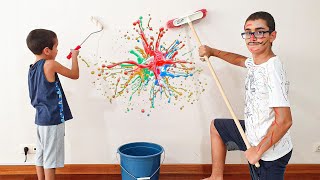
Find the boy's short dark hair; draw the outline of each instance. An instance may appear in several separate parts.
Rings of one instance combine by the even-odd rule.
[[[35,29],[31,31],[27,37],[26,41],[28,48],[34,53],[32,54],[38,55],[42,54],[43,49],[47,47],[50,49],[52,49],[57,38],[56,34],[53,31],[44,29]]]
[[[271,32],[275,31],[275,22],[273,17],[270,13],[262,11],[258,11],[260,12],[256,12],[250,15],[247,19],[245,23],[250,20],[254,20],[261,19],[266,21],[268,27]]]

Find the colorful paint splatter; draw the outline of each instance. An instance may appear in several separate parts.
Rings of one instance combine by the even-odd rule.
[[[195,75],[200,73],[203,69],[196,68],[194,62],[185,56],[188,55],[192,56],[192,52],[194,48],[184,50],[185,44],[180,40],[174,40],[168,47],[166,42],[161,42],[164,35],[168,33],[168,29],[161,27],[157,30],[150,26],[151,18],[149,14],[146,26],[143,22],[143,17],[140,17],[137,21],[133,22],[134,32],[130,34],[128,30],[122,37],[128,41],[135,41],[136,45],[133,49],[129,50],[130,56],[127,60],[118,62],[109,62],[100,58],[101,62],[95,64],[97,70],[92,70],[91,74],[98,76],[94,84],[101,86],[97,89],[103,91],[103,95],[112,103],[116,99],[124,98],[127,105],[126,112],[134,110],[139,110],[140,112],[149,114],[152,108],[159,106],[164,102],[179,105],[181,110],[183,109],[186,101],[192,104],[197,100],[198,95],[204,91],[204,84]],[[88,68],[90,63],[82,58],[80,59],[85,62]],[[104,87],[107,86],[108,90]]]

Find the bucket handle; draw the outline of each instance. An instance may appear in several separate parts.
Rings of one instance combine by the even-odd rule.
[[[118,155],[117,154],[121,155],[117,152],[116,154],[116,158],[119,163],[120,167],[129,175],[133,178],[137,180],[150,180],[156,173],[157,172],[158,172],[165,159],[165,150],[163,150],[163,159],[160,165],[154,173],[149,177],[143,177],[137,178],[127,171],[121,164],[118,158]]]

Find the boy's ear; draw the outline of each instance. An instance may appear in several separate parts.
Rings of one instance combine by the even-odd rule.
[[[270,42],[272,42],[276,39],[277,33],[278,32],[275,31],[271,32],[270,37]]]
[[[45,47],[42,52],[43,54],[48,55],[50,54],[50,49],[47,47]]]

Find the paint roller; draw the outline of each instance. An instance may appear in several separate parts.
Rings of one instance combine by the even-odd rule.
[[[91,19],[91,21],[100,29],[97,31],[95,31],[91,33],[84,39],[80,45],[76,46],[77,47],[73,49],[75,50],[79,50],[81,47],[91,35],[101,32],[104,28],[104,27],[98,20],[98,19],[92,16]],[[70,52],[67,57],[67,59],[70,59],[72,55],[72,52]]]
[[[174,19],[171,20],[167,22],[167,27],[170,28],[175,28],[180,27],[185,24],[188,24],[198,44],[198,46],[202,46],[202,44],[198,36],[192,23],[194,21],[199,20],[203,18],[207,15],[207,10],[205,9],[201,9],[189,15]],[[217,76],[214,70],[212,65],[209,60],[210,59],[206,56],[204,57],[210,70],[213,77],[214,78],[217,85],[222,96],[235,123],[248,150],[251,146],[243,130],[237,117],[236,117],[234,112],[227,97],[226,97],[225,93]],[[260,167],[260,163],[259,165],[258,161],[255,165],[256,167]]]

